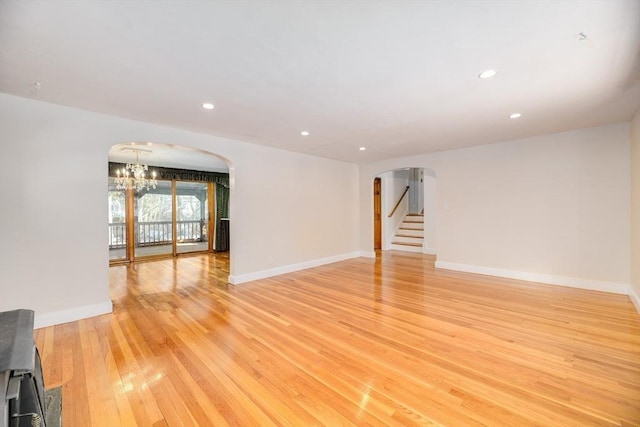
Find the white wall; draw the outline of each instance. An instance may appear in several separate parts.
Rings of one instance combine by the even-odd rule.
[[[634,116],[631,123],[631,224],[631,287],[631,297],[639,313],[640,311],[640,110],[638,110]]]
[[[378,162],[361,166],[360,186],[369,186],[373,176],[383,171],[411,165],[433,169],[437,177],[436,222],[438,265],[443,267],[517,277],[568,285],[594,288],[626,293],[630,279],[629,198],[629,123],[623,123],[520,140]],[[361,192],[360,242],[361,250],[371,250],[370,201],[368,192]]]
[[[107,157],[109,148],[114,144],[133,141],[173,144],[213,152],[230,160],[231,196],[230,206],[231,228],[231,279],[237,282],[316,264],[358,255],[358,169],[356,165],[113,117],[0,94],[0,259],[0,311],[18,308],[35,309],[38,326],[68,321],[111,310],[108,289],[107,204]]]
[[[436,188],[437,180],[434,172],[425,168],[423,176],[423,184],[424,228],[424,253],[436,254],[437,252],[436,214],[437,207],[436,198]]]
[[[424,211],[424,207],[425,201],[424,196],[425,192],[424,183],[424,178],[425,174],[424,173],[424,169],[420,168],[418,171],[418,188],[419,190],[417,196],[418,196],[417,207],[418,207],[417,212],[421,212]]]
[[[392,211],[408,185],[408,171],[404,170],[388,171],[380,175],[381,179],[382,195],[382,236],[383,234],[382,247],[384,251],[389,249],[397,228],[408,211],[408,195],[404,197],[398,206],[394,214],[390,219],[388,216]]]

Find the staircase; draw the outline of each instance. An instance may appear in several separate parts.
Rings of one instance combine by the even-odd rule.
[[[411,252],[416,252],[420,253],[423,251],[424,237],[424,218],[423,214],[407,214],[397,229],[391,245],[390,249]]]

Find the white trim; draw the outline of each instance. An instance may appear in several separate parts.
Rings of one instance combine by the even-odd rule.
[[[375,258],[376,256],[376,252],[374,251],[359,251],[357,256],[359,257],[370,258]]]
[[[441,261],[436,261],[435,267],[438,268],[480,274],[514,279],[548,284],[614,293],[619,294],[630,295],[630,287],[626,284],[621,283],[597,281],[579,278],[552,275],[539,273],[525,272],[464,264]]]
[[[42,313],[35,312],[34,327],[35,329],[79,320],[104,314],[112,313],[113,309],[112,303],[109,299],[109,301],[97,304],[82,306],[66,310]]]
[[[433,255],[437,255],[437,251],[435,248],[431,248],[425,247],[423,248],[423,252],[424,254]]]
[[[636,310],[640,315],[640,296],[630,285],[629,288],[629,296],[636,309]]]
[[[284,274],[333,263],[354,258],[361,257],[375,258],[375,252],[358,251],[349,253],[298,263],[250,273],[238,275],[230,275],[228,279],[230,283],[234,285]]]

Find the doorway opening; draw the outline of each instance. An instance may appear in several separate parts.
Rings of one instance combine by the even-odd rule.
[[[378,174],[374,180],[374,201],[373,205],[374,217],[374,250],[394,250],[435,254],[435,171],[425,168],[408,167],[391,170]],[[380,228],[380,237],[376,236]]]
[[[148,167],[149,177],[153,173],[157,178],[153,185],[142,188],[122,188],[122,181],[116,177],[124,175],[125,164],[131,161],[131,151],[138,151],[137,147],[142,144],[129,143],[114,145],[109,152],[108,227],[110,264],[160,257],[175,256],[190,253],[229,252],[229,169],[227,161],[211,154],[174,146],[144,143],[144,149],[147,154],[143,164]]]

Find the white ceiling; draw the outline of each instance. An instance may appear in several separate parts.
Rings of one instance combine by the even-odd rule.
[[[153,166],[159,166],[202,171],[220,172],[227,173],[229,169],[226,161],[213,155],[196,150],[183,147],[163,144],[132,142],[114,145],[109,152],[109,161],[127,164],[135,161],[137,154],[139,162]]]
[[[629,120],[640,105],[640,1],[374,1],[14,1],[0,0],[0,92],[210,134],[358,163],[438,150],[449,149]],[[492,67],[499,73],[491,80],[479,80],[478,73]],[[215,109],[208,112],[199,106],[206,101],[214,102]],[[522,119],[509,120],[509,113],[522,112]],[[310,136],[300,136],[301,130],[309,130]]]

